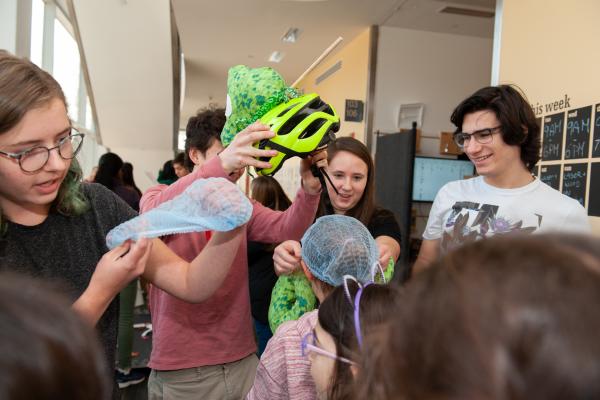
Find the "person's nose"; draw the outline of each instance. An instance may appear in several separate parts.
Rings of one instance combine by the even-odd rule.
[[[342,184],[340,188],[340,189],[348,191],[351,190],[351,178],[349,177],[347,177],[343,179]]]
[[[56,171],[64,169],[68,161],[61,157],[59,153],[58,148],[55,148],[49,151],[48,160],[44,168],[45,170],[50,171]]]
[[[475,138],[471,138],[467,141],[465,141],[465,143],[463,147],[464,152],[468,155],[469,154],[474,154],[481,150],[481,144],[474,139]]]

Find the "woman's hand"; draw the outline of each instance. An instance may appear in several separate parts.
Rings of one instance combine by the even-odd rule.
[[[152,240],[143,238],[134,243],[127,241],[106,253],[97,264],[88,286],[82,295],[73,303],[73,308],[91,324],[95,325],[113,299],[130,281],[139,276],[144,272],[147,260],[152,248]]]
[[[152,248],[152,239],[142,238],[136,242],[127,241],[106,253],[100,260],[92,276],[90,283],[107,292],[118,293],[132,280],[141,275],[144,271],[148,257]]]
[[[320,180],[312,174],[311,168],[313,165],[319,168],[327,168],[327,150],[321,150],[310,155],[301,161],[300,171],[303,189],[309,194],[314,195],[319,194],[322,188]]]
[[[400,254],[400,246],[396,240],[388,236],[382,235],[375,238],[376,243],[378,247],[380,255],[379,262],[384,271],[387,269],[391,257],[396,262]]]
[[[279,276],[282,275],[288,275],[300,268],[301,250],[301,246],[299,242],[294,240],[289,240],[282,243],[275,248],[273,256],[274,266],[275,273]]]

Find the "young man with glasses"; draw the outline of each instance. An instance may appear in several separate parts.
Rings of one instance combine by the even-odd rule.
[[[531,172],[540,158],[540,129],[529,103],[515,88],[507,85],[482,88],[458,105],[451,116],[451,121],[457,128],[453,138],[473,163],[479,176],[475,178],[447,183],[438,193],[431,209],[419,255],[414,267],[415,273],[425,268],[441,254],[466,242],[496,235],[516,232],[527,233],[536,233],[554,230],[589,232],[590,226],[585,209],[575,200],[562,194],[533,176]]]

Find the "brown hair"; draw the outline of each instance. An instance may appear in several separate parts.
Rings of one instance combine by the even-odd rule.
[[[586,399],[600,397],[600,343],[596,337],[600,327],[600,315],[597,308],[600,303],[600,243],[591,237],[559,235],[534,235],[491,238],[468,244],[447,255],[422,274],[416,276],[403,290],[400,305],[392,313],[393,319],[385,330],[370,339],[364,354],[364,368],[357,389],[359,398],[380,399],[510,399],[514,400],[559,399]]]
[[[352,360],[358,360],[360,351],[355,329],[354,312],[356,297],[359,287],[355,281],[348,280],[348,291],[351,298],[348,298],[343,285],[337,287],[330,293],[319,307],[318,316],[319,323],[324,330],[332,336],[335,342],[337,355]],[[363,289],[359,303],[360,323],[361,334],[364,338],[375,328],[385,321],[388,316],[397,295],[395,289],[390,285],[371,284]],[[327,399],[332,400],[351,399],[353,391],[353,376],[348,364],[336,360]]]
[[[347,212],[346,215],[356,218],[366,226],[368,225],[375,210],[375,190],[374,186],[375,178],[375,170],[373,160],[366,146],[358,140],[351,137],[341,137],[330,143],[327,149],[328,157],[328,162],[332,161],[337,153],[343,151],[350,153],[361,159],[367,166],[368,171],[367,182],[364,193],[356,206]],[[326,191],[321,194],[321,199],[317,216],[330,215],[334,213],[334,211]]]
[[[0,50],[0,93],[2,97],[0,104],[0,133],[4,133],[17,125],[28,111],[45,106],[55,99],[60,99],[66,106],[67,102],[63,92],[59,84],[51,75],[28,60],[16,57],[3,50]]]
[[[268,208],[279,211],[285,211],[292,203],[277,180],[270,176],[258,176],[252,180],[251,189],[252,198]]]
[[[95,332],[71,308],[70,301],[56,294],[61,290],[34,280],[13,274],[2,273],[0,280],[0,331],[0,368],[2,375],[0,382],[0,398],[10,400],[32,399],[103,400],[110,398],[112,384],[108,378],[109,370]]]
[[[489,110],[493,112],[501,125],[501,132],[504,142],[509,145],[520,146],[520,156],[526,168],[531,172],[540,158],[541,138],[540,127],[530,105],[525,98],[515,87],[508,85],[501,85],[482,88],[463,101],[456,107],[451,116],[451,121],[457,128],[455,134],[461,132],[464,117],[468,114],[484,110]]]
[[[13,128],[20,122],[28,111],[48,105],[55,99],[62,101],[67,109],[66,99],[58,82],[49,74],[28,60],[14,56],[4,50],[0,50],[0,135]],[[67,216],[77,215],[87,210],[88,204],[83,194],[80,190],[80,183],[82,176],[82,172],[77,160],[72,159],[67,175],[61,184],[58,194],[52,205],[52,210]],[[4,219],[0,209],[0,234],[4,233],[6,228]]]

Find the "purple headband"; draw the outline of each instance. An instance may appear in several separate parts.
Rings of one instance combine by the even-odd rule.
[[[355,277],[348,275],[344,276],[344,287],[346,296],[349,301],[353,306],[354,314],[354,322],[356,338],[360,349],[362,349],[362,335],[360,327],[360,300],[363,292],[365,288],[373,282],[368,282],[362,286]],[[359,287],[353,302],[348,288],[347,281],[349,279],[355,281]]]

